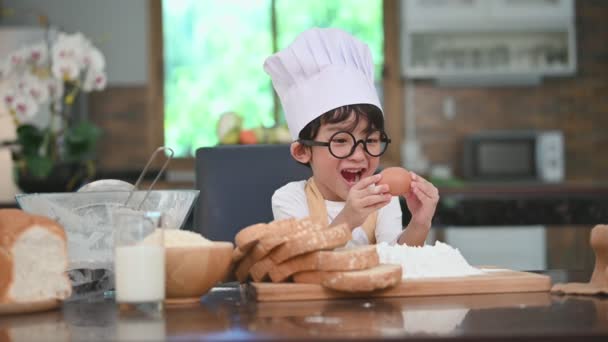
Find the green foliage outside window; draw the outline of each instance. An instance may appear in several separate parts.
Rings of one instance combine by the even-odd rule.
[[[244,118],[243,128],[275,126],[272,84],[262,67],[264,59],[272,54],[273,38],[271,26],[272,10],[272,0],[163,0],[164,59],[165,145],[172,147],[178,157],[192,156],[198,147],[217,145],[216,123],[222,113],[230,111],[238,113]],[[277,45],[280,50],[287,45],[301,32],[312,27],[336,27],[352,33],[369,45],[376,65],[376,78],[380,79],[380,72],[383,60],[382,0],[275,0],[277,27]]]

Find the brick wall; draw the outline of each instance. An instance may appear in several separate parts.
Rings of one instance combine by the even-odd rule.
[[[423,152],[432,163],[440,163],[452,166],[456,175],[461,175],[463,136],[484,129],[561,129],[564,133],[566,144],[566,179],[574,181],[596,181],[608,178],[608,91],[608,16],[608,1],[594,0],[578,0],[576,9],[577,53],[578,62],[576,75],[571,77],[547,78],[537,87],[465,88],[440,88],[428,82],[414,84],[417,136],[423,147]],[[456,114],[452,120],[443,115],[443,99],[449,96],[454,100]]]
[[[114,86],[100,92],[94,92],[89,95],[90,118],[104,131],[98,151],[98,169],[106,171],[118,171],[139,170],[143,168],[151,152],[148,148],[148,134],[147,123],[148,117],[147,102],[147,90],[145,86],[118,87]]]

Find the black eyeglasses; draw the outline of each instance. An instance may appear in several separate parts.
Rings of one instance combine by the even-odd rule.
[[[324,146],[328,147],[330,153],[335,157],[339,159],[344,159],[349,157],[353,154],[360,143],[363,145],[365,152],[371,156],[376,157],[381,156],[386,150],[391,141],[384,131],[372,131],[365,139],[357,140],[350,132],[342,131],[338,131],[331,136],[328,142],[324,142],[312,140],[298,139],[299,142],[307,146]]]

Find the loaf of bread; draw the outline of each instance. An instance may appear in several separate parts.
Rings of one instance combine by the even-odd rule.
[[[0,303],[33,302],[54,299],[62,300],[70,296],[72,290],[70,281],[66,274],[68,262],[67,249],[67,238],[64,229],[54,221],[46,217],[31,215],[16,209],[1,209],[0,214]]]

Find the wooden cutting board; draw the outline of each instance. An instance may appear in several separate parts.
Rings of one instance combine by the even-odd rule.
[[[364,293],[350,293],[331,290],[314,284],[278,283],[269,283],[255,282],[250,284],[248,289],[250,297],[261,302],[270,301],[311,300],[328,299],[373,297],[396,297],[453,295],[499,293],[528,292],[542,292],[551,290],[551,280],[549,276],[532,273],[509,270],[495,270],[481,275],[461,277],[434,278],[405,280],[395,287],[379,291]]]

